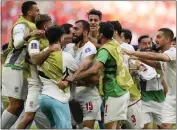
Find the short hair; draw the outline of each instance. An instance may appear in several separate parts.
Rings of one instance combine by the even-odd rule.
[[[36,26],[39,30],[45,23],[52,21],[51,17],[47,14],[40,14],[36,17],[35,22]]]
[[[92,9],[87,13],[89,18],[89,15],[97,15],[100,19],[101,20],[102,19],[102,15],[101,11],[93,9]]]
[[[126,29],[122,29],[122,32],[125,38],[126,39],[130,39],[129,45],[131,43],[132,37],[132,32],[130,30]]]
[[[74,23],[82,23],[84,30],[87,30],[89,34],[90,28],[90,24],[85,20],[79,20]]]
[[[68,34],[70,33],[70,28],[74,26],[73,25],[68,23],[64,23],[66,24],[61,25],[61,29],[62,27],[65,31],[67,35]]]
[[[172,30],[168,28],[161,28],[157,31],[162,31],[164,33],[165,37],[170,39],[170,41],[172,41],[174,37],[174,34]]]
[[[109,22],[101,22],[99,26],[100,26],[99,29],[99,33],[102,33],[104,37],[108,39],[112,39],[114,33],[114,29],[113,25]]]
[[[48,28],[45,33],[45,35],[48,40],[50,45],[54,44],[55,42],[60,41],[62,36],[65,32],[61,27],[57,25],[53,25],[53,26]]]
[[[119,21],[111,21],[111,23],[114,27],[114,30],[117,31],[119,36],[120,36],[122,31],[122,27]]]
[[[150,38],[149,35],[143,35],[139,37],[138,40],[138,44],[140,44],[142,39],[146,38]]]
[[[33,5],[37,5],[38,4],[34,1],[27,1],[23,3],[21,9],[23,15],[26,16],[28,12],[31,8]]]

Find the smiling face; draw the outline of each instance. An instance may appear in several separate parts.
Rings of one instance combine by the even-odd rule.
[[[88,21],[90,25],[90,31],[98,31],[98,28],[101,21],[98,15],[96,15],[90,14],[88,17]]]
[[[150,38],[148,37],[149,38],[145,38],[141,39],[140,43],[139,43],[138,47],[140,50],[141,51],[152,51],[152,43]]]
[[[31,16],[33,22],[35,22],[35,20],[37,16],[38,14],[39,16],[40,11],[37,4],[33,4],[35,5],[32,5],[31,9],[30,9],[28,14],[30,15],[28,16]]]
[[[165,45],[168,44],[169,41],[168,40],[165,36],[163,32],[162,31],[158,31],[156,35],[156,36],[155,40],[157,49],[162,50],[162,47],[163,49]]]
[[[84,30],[83,26],[81,22],[77,23],[76,23],[73,28],[73,40],[77,41],[78,42],[82,40],[83,40],[83,36]]]

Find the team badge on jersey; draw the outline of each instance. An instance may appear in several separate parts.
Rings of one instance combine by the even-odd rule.
[[[88,47],[86,50],[85,48],[85,53],[87,53],[91,51],[90,47],[89,49]]]
[[[31,45],[31,49],[37,49],[37,43],[32,43]]]

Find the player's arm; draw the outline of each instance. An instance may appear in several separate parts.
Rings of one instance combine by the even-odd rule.
[[[166,96],[166,95],[168,91],[168,87],[164,79],[163,79],[161,83],[162,83],[163,88],[165,96]]]
[[[124,53],[129,54],[127,55],[132,55],[138,57],[142,59],[153,60],[160,61],[169,62],[170,61],[170,57],[166,54],[162,53],[146,52],[131,51],[130,51],[123,49]]]
[[[160,62],[156,61],[149,60],[143,59],[140,58],[139,60],[148,65],[154,68],[161,70],[161,66]]]
[[[35,52],[30,54],[31,59],[33,64],[39,65],[43,64],[43,63],[50,54],[52,52],[57,51],[62,49],[60,48],[62,47],[58,46],[58,44],[54,44],[54,45],[47,47],[49,48],[44,51],[41,51],[40,53],[39,45],[38,43],[38,47]],[[31,46],[32,44],[33,40],[32,42],[31,40]]]
[[[104,64],[101,62],[96,62],[91,68],[86,71],[79,74],[78,75],[75,79],[76,80],[77,80],[87,77],[94,75],[97,75],[100,69],[104,67]]]
[[[13,29],[13,44],[16,49],[21,48],[28,39],[33,36],[36,36],[40,37],[40,36],[44,35],[44,31],[40,30],[35,30],[31,32],[29,32],[29,28],[24,24],[17,24]]]

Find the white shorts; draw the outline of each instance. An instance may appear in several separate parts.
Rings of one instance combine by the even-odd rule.
[[[2,72],[2,85],[5,90],[4,91],[8,94],[5,94],[5,96],[12,97],[18,99],[20,99],[25,100],[28,92],[27,82],[23,75],[23,70],[17,70],[13,69],[10,67],[3,67]]]
[[[85,100],[84,102],[80,102],[81,105],[83,109],[83,121],[88,120],[101,120],[101,111],[100,109],[102,102],[101,98],[97,98],[99,99],[89,100]]]
[[[104,121],[104,124],[109,123],[114,121],[118,121],[127,120],[127,112],[128,104],[130,97],[129,92],[128,92],[122,96],[118,97],[108,97],[108,98],[105,103]]]
[[[38,96],[42,93],[40,92],[41,88],[41,85],[31,85],[29,86],[28,87],[28,93],[25,105],[25,112],[36,112],[39,108],[38,100]]]
[[[167,96],[163,106],[162,111],[162,123],[176,124],[176,100],[170,99],[169,100]]]
[[[130,100],[129,102],[127,116],[127,121],[125,121],[126,127],[128,129],[139,129],[144,127],[143,116],[142,110],[140,109],[142,109],[142,105],[141,100],[133,100],[135,101]]]
[[[150,101],[146,102],[142,101],[142,109],[144,120],[144,124],[147,124],[152,122],[158,125],[161,125],[162,123],[162,112],[163,102],[159,103],[160,102]]]

